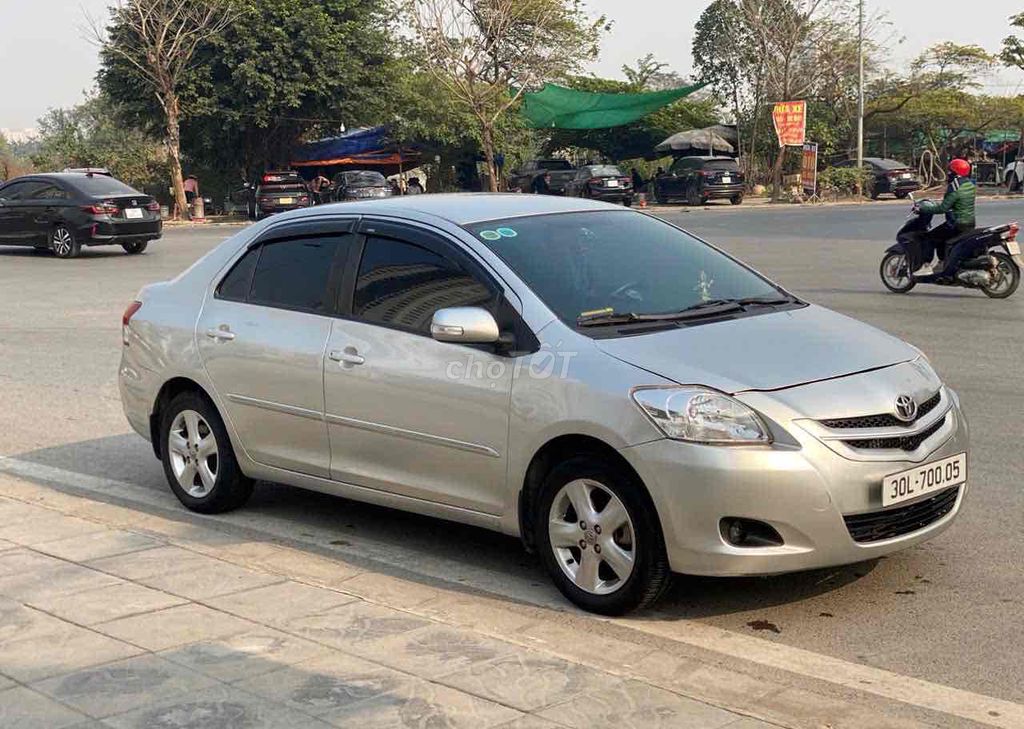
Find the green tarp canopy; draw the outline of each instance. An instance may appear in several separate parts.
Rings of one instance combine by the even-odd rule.
[[[524,93],[521,111],[531,127],[584,130],[609,128],[628,124],[701,89],[705,84],[654,92],[636,93],[599,93],[580,91],[547,83],[539,92]]]

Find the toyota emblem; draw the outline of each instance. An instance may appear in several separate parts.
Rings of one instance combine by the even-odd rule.
[[[901,395],[896,399],[895,408],[895,414],[901,421],[909,423],[916,419],[918,411],[918,406],[915,400],[909,395]]]

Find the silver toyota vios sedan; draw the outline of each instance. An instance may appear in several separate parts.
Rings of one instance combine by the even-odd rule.
[[[650,604],[663,592],[673,572],[707,575],[771,574],[869,560],[919,543],[943,531],[957,515],[966,494],[968,431],[956,394],[943,384],[921,352],[891,335],[799,299],[712,246],[655,217],[598,202],[529,195],[422,195],[296,211],[253,226],[230,238],[172,281],[146,286],[124,314],[120,389],[128,421],[151,442],[175,494],[189,509],[210,514],[245,503],[256,479],[283,483],[519,535],[539,556],[564,596],[583,608],[611,615]]]

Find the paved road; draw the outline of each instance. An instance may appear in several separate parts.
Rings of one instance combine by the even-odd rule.
[[[990,301],[978,292],[918,290],[903,298],[883,292],[877,273],[880,254],[903,218],[903,206],[872,205],[861,207],[749,210],[725,208],[668,214],[688,228],[729,250],[803,296],[884,328],[924,349],[950,384],[960,391],[974,428],[973,493],[957,526],[927,545],[879,562],[829,571],[754,580],[681,579],[654,617],[663,625],[682,625],[680,618],[1016,702],[1024,702],[1024,640],[1018,608],[1024,601],[1020,539],[1024,534],[1024,457],[1020,450],[1022,397],[1014,380],[1023,358],[1024,294],[1005,302]],[[173,230],[145,256],[130,258],[112,250],[89,251],[79,260],[66,263],[13,248],[0,248],[0,426],[4,434],[0,453],[33,463],[165,491],[162,473],[145,444],[129,433],[121,415],[114,376],[119,357],[119,313],[143,283],[173,276],[234,230],[212,227]],[[469,528],[447,526],[439,541],[436,521],[270,486],[262,488],[242,519],[301,538],[320,540],[338,550],[368,545],[414,569],[537,602],[559,604],[543,574],[510,540]],[[983,222],[1024,217],[1024,202],[986,202],[980,207]]]

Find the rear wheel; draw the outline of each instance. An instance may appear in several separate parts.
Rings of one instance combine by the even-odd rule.
[[[1017,291],[1020,281],[1020,270],[1013,259],[1005,253],[999,252],[994,252],[990,254],[997,262],[992,275],[992,281],[990,285],[982,288],[983,292],[991,298],[998,299],[1007,298]]]
[[[898,199],[902,200],[907,198],[909,194],[909,192],[903,191],[899,191],[901,192],[896,192],[895,194],[897,198]]]
[[[556,466],[544,481],[534,516],[539,552],[546,568],[559,590],[573,603],[586,610],[609,615],[618,615],[653,604],[669,585],[671,574],[659,520],[641,485],[629,470],[609,459],[591,455],[578,455]]]
[[[702,199],[696,184],[691,184],[687,189],[687,205],[694,207],[702,205]]]
[[[137,255],[142,253],[148,248],[148,241],[140,240],[142,241],[132,241],[122,244],[122,247],[127,254],[132,255]]]
[[[55,255],[59,258],[68,259],[76,257],[80,252],[80,245],[73,231],[64,225],[59,225],[51,231],[50,238],[50,248]]]
[[[660,204],[665,204],[669,201],[663,190],[660,186],[654,185],[654,197],[656,202]]]
[[[906,293],[915,287],[916,283],[910,273],[906,253],[889,252],[883,257],[880,267],[880,274],[882,281],[886,288],[895,293]]]
[[[248,500],[253,489],[253,482],[241,472],[234,454],[227,431],[215,407],[204,397],[194,392],[184,392],[175,397],[162,412],[160,434],[161,457],[168,482],[179,501],[189,509],[201,513],[221,513],[240,507]]]
[[[743,194],[736,194],[730,198],[730,203],[735,206],[741,205],[744,199]]]

